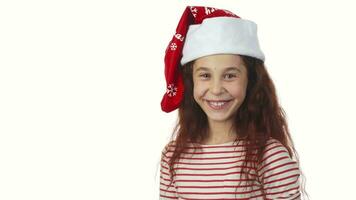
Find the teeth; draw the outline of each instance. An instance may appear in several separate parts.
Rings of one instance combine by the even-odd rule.
[[[221,106],[225,104],[227,102],[209,102],[211,105],[216,106]]]

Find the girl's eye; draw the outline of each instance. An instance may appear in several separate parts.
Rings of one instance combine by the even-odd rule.
[[[208,74],[201,74],[200,77],[207,78],[208,76]]]
[[[237,76],[233,74],[227,74],[224,76],[228,76],[229,78],[233,78]]]

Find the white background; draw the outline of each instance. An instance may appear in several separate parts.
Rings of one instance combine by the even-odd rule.
[[[243,1],[183,1],[179,0],[139,1],[81,1],[77,0],[47,1],[15,1],[0,2],[0,200],[22,199],[50,200],[105,199],[158,199],[159,183],[159,162],[161,151],[171,135],[176,120],[177,112],[165,113],[161,111],[160,102],[165,90],[163,57],[166,46],[172,37],[182,12],[187,5],[201,5],[227,9],[244,18],[255,21],[258,25],[258,33],[261,47],[266,56],[266,66],[276,86],[281,105],[286,112],[290,130],[300,157],[302,169],[307,179],[306,189],[312,199],[354,199],[355,173],[355,91],[355,48],[356,44],[355,5],[346,1]]]

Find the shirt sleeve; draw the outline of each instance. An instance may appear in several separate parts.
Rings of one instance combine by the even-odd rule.
[[[291,159],[287,149],[278,140],[272,139],[268,141],[265,149],[262,160],[259,164],[257,170],[259,182],[263,184],[263,189],[267,199],[280,200],[278,199],[289,200],[300,200],[300,185],[299,181],[300,173],[299,166],[297,162]]]
[[[171,182],[171,178],[170,177],[168,161],[167,154],[167,145],[162,152],[162,153],[160,165],[160,198],[158,199],[163,200],[178,199],[177,191],[173,180],[172,184]]]

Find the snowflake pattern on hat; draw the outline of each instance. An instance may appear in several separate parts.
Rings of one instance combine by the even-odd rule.
[[[171,43],[170,48],[172,51],[176,50],[177,48],[177,44],[175,43]]]
[[[173,83],[168,85],[166,93],[167,93],[169,97],[171,97],[176,95],[177,87],[175,87]]]

